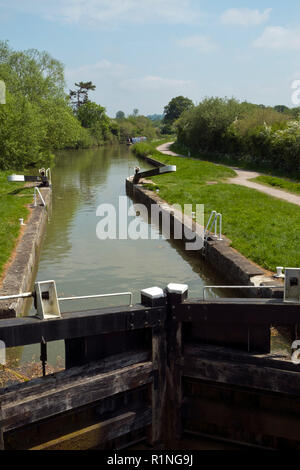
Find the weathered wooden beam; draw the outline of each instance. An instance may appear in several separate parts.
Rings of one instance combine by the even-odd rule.
[[[213,350],[210,355],[200,356],[185,355],[184,360],[184,377],[193,378],[202,380],[254,389],[287,394],[296,396],[300,396],[300,371],[295,371],[278,369],[274,367],[268,367],[264,364],[246,362],[241,362],[237,360],[222,358],[214,356]]]
[[[290,442],[289,449],[297,449],[299,445],[300,439],[299,414],[289,413],[287,410],[283,411],[281,407],[281,400],[283,399],[278,397],[278,406],[277,410],[271,410],[265,409],[259,405],[259,396],[256,397],[256,405],[254,401],[253,392],[249,398],[249,403],[245,402],[241,403],[241,399],[237,402],[233,402],[225,399],[221,391],[218,398],[206,397],[187,397],[186,415],[184,429],[188,432],[207,432],[209,429],[213,438],[226,437],[232,440],[242,442],[260,444],[273,448],[280,448],[281,444],[286,451],[286,447],[279,440],[284,439]]]
[[[152,411],[152,425],[150,435],[150,443],[153,445],[162,445],[163,439],[163,416],[166,398],[166,353],[166,338],[165,329],[161,326],[153,329],[152,338],[152,360],[155,371],[153,380],[151,393]]]
[[[299,323],[300,311],[300,304],[284,303],[283,301],[275,299],[270,300],[266,299],[219,299],[211,301],[196,300],[186,301],[177,305],[174,312],[178,321],[189,322],[200,324],[237,325],[294,325]]]
[[[42,336],[46,342],[63,339],[68,339],[120,331],[125,331],[146,328],[150,328],[158,324],[159,321],[163,321],[165,313],[165,308],[146,307],[141,305],[137,305],[133,307],[118,307],[76,312],[62,314],[62,318],[46,320],[40,320],[35,317],[25,317],[14,319],[0,320],[0,340],[4,341],[7,347],[13,347],[31,344],[40,343]]]
[[[3,450],[4,450],[4,445],[3,428],[3,424],[2,417],[3,419],[2,410],[2,405],[0,401],[0,451]]]
[[[183,357],[200,357],[209,360],[213,359],[217,361],[223,361],[241,364],[242,365],[252,364],[258,366],[292,371],[300,373],[299,365],[295,364],[282,353],[270,353],[266,354],[254,353],[250,353],[222,346],[218,346],[207,344],[191,343],[193,342],[184,344]]]
[[[137,364],[151,361],[151,352],[143,350],[141,351],[129,351],[125,353],[113,355],[91,363],[76,367],[43,377],[37,378],[24,383],[20,383],[4,388],[0,388],[0,401],[2,405],[17,402],[22,398],[24,400],[36,394],[46,392],[63,386],[69,382],[75,381],[78,379],[87,380],[91,377]]]
[[[84,428],[77,431],[34,447],[30,450],[83,450],[94,449],[102,445],[107,442],[129,433],[145,427],[151,424],[152,416],[151,409],[149,408],[143,411],[135,412],[131,411],[93,425]]]
[[[163,425],[164,427],[164,438],[167,448],[172,448],[177,445],[182,436],[182,369],[181,365],[182,357],[182,322],[178,321],[175,314],[176,307],[180,306],[183,301],[188,295],[188,286],[179,286],[178,292],[173,292],[169,284],[166,290],[168,303],[167,308],[166,334],[167,336],[167,365],[166,370],[167,390]]]
[[[37,388],[26,394],[23,393],[24,387],[19,389],[16,393],[11,392],[1,396],[3,416],[3,421],[4,431],[15,429],[25,425],[33,423],[46,418],[90,404],[102,399],[151,383],[153,379],[153,367],[152,362],[144,362],[108,372],[100,373],[90,375],[85,373],[85,365],[81,368],[76,368],[78,375],[69,374],[73,369],[60,373],[59,383],[56,383],[56,375],[51,376],[50,378],[46,377],[48,387],[43,389]]]
[[[201,324],[195,323],[190,324],[190,340],[195,341],[199,341],[210,344],[219,345],[226,347],[252,352],[269,353],[271,348],[271,329],[270,325],[250,325],[244,324],[240,325],[234,324],[218,324],[206,322]]]

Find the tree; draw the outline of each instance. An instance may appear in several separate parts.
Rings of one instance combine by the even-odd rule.
[[[187,111],[176,121],[175,125],[178,141],[182,144],[196,151],[202,150],[209,151],[222,150],[224,143],[224,134],[228,128],[235,120],[239,114],[240,104],[236,99],[206,98],[197,106],[191,108]]]
[[[91,101],[87,101],[81,105],[78,111],[77,116],[82,126],[89,129],[91,134],[95,138],[98,145],[102,144],[111,138],[110,120],[106,114],[105,108]]]
[[[178,97],[173,98],[164,109],[164,115],[165,113],[164,120],[163,120],[165,124],[171,124],[180,117],[183,112],[187,110],[192,108],[194,106],[192,101],[188,98],[182,96],[178,96]]]
[[[7,90],[6,94],[7,102],[5,106],[0,106],[0,169],[6,169],[10,168],[19,169],[34,165],[46,164],[51,157],[53,149],[71,147],[86,146],[94,144],[88,130],[82,128],[69,106],[69,101],[64,90],[64,72],[63,65],[46,52],[40,52],[34,49],[19,52],[11,49],[7,42],[0,41],[0,79],[5,82]]]
[[[276,105],[278,106],[274,106],[274,110],[280,113],[289,113],[290,111],[290,110],[287,106],[283,105]]]
[[[105,108],[93,102],[88,101],[81,106],[78,111],[78,118],[81,123],[82,126],[86,128],[91,128],[95,122],[98,122],[104,119],[108,119],[105,113]]]
[[[90,81],[86,82],[83,82],[75,83],[75,86],[79,89],[75,90],[70,90],[69,95],[70,98],[72,103],[76,110],[77,111],[79,110],[80,106],[89,101],[89,99],[88,95],[89,91],[94,91],[97,87]]]
[[[136,107],[134,110],[133,108],[133,116],[137,117],[139,113],[139,111]]]
[[[117,120],[121,120],[125,119],[125,114],[124,112],[120,110],[120,112],[119,110],[116,114],[116,118]]]
[[[47,52],[41,52],[35,49],[31,49],[27,51],[14,51],[10,49],[7,42],[0,41],[0,72],[1,78],[5,81],[8,91],[14,94],[20,93],[32,102],[39,102],[43,99],[56,98],[60,99],[65,97],[64,86],[65,86],[63,65],[58,61],[50,56]]]

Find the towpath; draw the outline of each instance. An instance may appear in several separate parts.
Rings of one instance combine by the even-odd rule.
[[[276,198],[281,199],[300,206],[300,196],[298,196],[288,192],[270,187],[251,181],[250,180],[260,175],[261,174],[253,171],[243,170],[237,168],[231,167],[236,173],[236,177],[228,179],[227,182],[231,184],[235,184],[243,186],[260,191]],[[161,145],[157,148],[157,150],[167,155],[183,157],[187,157],[186,156],[175,153],[170,150],[170,146],[174,143],[173,142],[169,142]]]

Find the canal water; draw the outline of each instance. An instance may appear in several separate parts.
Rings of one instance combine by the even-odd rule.
[[[193,252],[187,252],[180,246],[160,235],[157,227],[149,227],[147,220],[140,219],[141,225],[146,225],[150,233],[159,235],[159,239],[116,240],[101,240],[97,237],[96,228],[101,218],[95,214],[100,204],[112,204],[115,208],[117,216],[119,211],[119,196],[126,196],[125,181],[126,177],[133,174],[135,165],[147,170],[151,167],[143,160],[138,159],[126,145],[105,148],[59,152],[52,174],[53,196],[53,207],[41,253],[37,276],[37,281],[55,280],[59,297],[77,296],[132,291],[134,304],[140,301],[140,290],[154,286],[164,287],[171,282],[188,284],[190,297],[200,297],[202,293],[201,285],[223,283],[214,277]],[[100,306],[126,305],[129,297],[121,297],[80,301],[61,302],[61,311],[83,310]],[[48,345],[48,362],[53,365],[64,360],[64,346],[62,342],[55,342]],[[21,361],[39,360],[39,345],[22,348]],[[129,223],[135,217],[128,216]],[[133,202],[128,198],[128,206]]]

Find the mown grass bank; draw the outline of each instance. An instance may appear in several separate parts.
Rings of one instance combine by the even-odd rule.
[[[193,158],[197,159],[211,162],[217,164],[222,164],[227,166],[236,167],[241,169],[259,172],[263,173],[267,176],[273,177],[277,177],[280,179],[287,179],[291,176],[291,172],[276,168],[272,167],[268,162],[261,161],[257,162],[250,159],[241,158],[237,155],[230,154],[217,152],[192,152]],[[182,145],[175,141],[169,148],[174,152],[183,155],[188,155],[190,151],[188,148]],[[296,182],[300,181],[300,173],[296,171],[293,175],[293,180]]]
[[[205,222],[213,209],[223,214],[223,232],[232,242],[232,246],[245,256],[266,269],[273,271],[279,266],[300,266],[300,207],[290,203],[276,199],[252,189],[226,183],[226,178],[233,176],[234,171],[221,165],[217,165],[206,161],[181,157],[166,156],[155,149],[156,144],[137,144],[133,149],[136,154],[142,156],[150,155],[166,164],[177,165],[177,172],[170,174],[151,178],[160,190],[160,196],[171,204],[205,204]]]
[[[29,210],[27,206],[33,199],[33,188],[24,187],[21,183],[11,183],[7,182],[7,175],[13,173],[10,171],[0,171],[0,280],[5,265],[8,261],[15,247],[21,229],[19,219],[23,218],[25,221],[29,214]]]
[[[300,183],[296,181],[294,181],[287,179],[275,177],[267,175],[261,175],[257,177],[250,180],[261,184],[262,184],[266,186],[273,187],[277,189],[279,189],[298,195],[300,195]]]

